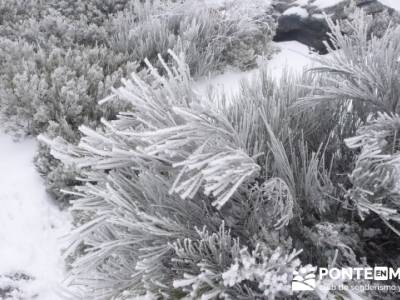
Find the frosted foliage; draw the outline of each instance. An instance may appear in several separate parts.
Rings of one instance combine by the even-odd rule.
[[[77,145],[61,137],[41,135],[39,139],[51,149],[51,154],[68,166],[73,166],[80,172],[79,185],[69,192],[74,198],[72,211],[80,216],[79,224],[69,237],[71,245],[67,253],[73,261],[67,283],[78,287],[78,293],[82,298],[115,299],[123,300],[137,297],[161,299],[259,299],[319,297],[326,299],[394,298],[393,292],[369,291],[352,292],[328,289],[326,285],[340,283],[327,280],[318,282],[318,289],[305,296],[290,289],[293,272],[313,271],[313,265],[334,267],[390,265],[397,261],[398,191],[397,183],[398,79],[398,28],[389,28],[383,37],[369,37],[371,22],[365,14],[357,12],[359,18],[348,24],[353,29],[344,35],[340,26],[331,22],[332,42],[329,56],[316,56],[317,64],[311,71],[297,75],[283,71],[278,82],[269,75],[268,63],[260,62],[260,70],[251,81],[242,83],[240,90],[231,100],[214,94],[200,95],[195,88],[191,57],[198,49],[181,47],[179,52],[168,50],[143,60],[138,68],[122,79],[111,95],[100,101],[103,106],[118,103],[125,108],[112,120],[102,118],[100,127],[80,126],[81,139]],[[199,27],[195,23],[179,20],[175,24],[190,24],[186,42],[192,39]],[[143,6],[141,17],[145,20],[157,9]],[[228,10],[215,12],[219,18],[229,18]],[[159,24],[163,29],[164,19],[153,18],[149,24]],[[353,280],[344,284],[359,283]]]
[[[398,112],[400,85],[397,79],[400,68],[398,59],[400,48],[400,26],[393,26],[388,28],[382,37],[378,37],[369,35],[373,19],[358,9],[355,13],[353,22],[347,20],[343,21],[351,30],[346,36],[343,32],[341,24],[334,24],[331,20],[329,23],[332,29],[332,46],[327,45],[330,53],[327,57],[315,57],[320,66],[313,68],[317,72],[321,72],[329,78],[324,86],[319,87],[313,96],[304,100],[318,102],[329,100],[355,100],[354,104],[365,119],[371,109],[386,112]]]
[[[281,293],[286,294],[290,294],[291,288],[289,277],[300,264],[300,260],[295,257],[299,254],[294,252],[289,255],[282,255],[279,248],[269,257],[262,251],[262,247],[254,249],[250,254],[247,248],[242,249],[239,254],[239,257],[235,259],[235,263],[225,272],[222,275],[224,285],[231,287],[244,281],[255,282],[262,293],[265,296],[269,299],[273,299]]]
[[[76,188],[73,210],[90,212],[90,218],[71,235],[72,247],[69,253],[74,253],[82,242],[89,248],[74,261],[70,279],[72,284],[82,286],[83,295],[93,294],[101,298],[117,296],[123,299],[148,293],[159,295],[185,295],[209,300],[218,297],[256,297],[260,295],[274,296],[291,293],[287,288],[292,268],[298,265],[298,260],[292,265],[296,253],[289,254],[291,243],[273,253],[275,247],[262,246],[253,236],[274,235],[275,230],[284,230],[294,216],[294,196],[296,189],[294,179],[282,169],[259,186],[256,179],[261,177],[262,163],[268,156],[247,143],[247,127],[237,127],[232,109],[199,97],[193,91],[190,73],[181,56],[169,52],[175,63],[170,68],[160,55],[158,63],[164,66],[163,75],[147,61],[148,73],[132,73],[130,79],[122,80],[124,85],[114,91],[114,97],[127,102],[136,109],[122,113],[113,121],[103,121],[105,127],[97,131],[81,126],[83,137],[78,146],[72,146],[60,138],[51,140],[41,135],[41,140],[50,146],[53,155],[68,165],[78,166],[88,183]],[[250,288],[240,279],[234,284],[224,284],[222,274],[230,269],[236,262],[257,286]],[[266,146],[268,142],[280,144],[271,127],[256,110],[248,110],[256,114],[254,119],[264,131]],[[280,145],[272,150],[277,164],[281,163],[279,159],[285,155]],[[261,276],[263,270],[273,263],[283,264]],[[87,274],[94,278],[102,278],[101,284],[87,280]],[[230,212],[238,216],[236,221],[229,216]],[[102,102],[113,101],[113,97],[107,97]],[[249,241],[245,229],[251,232]],[[252,258],[255,265],[248,265]]]
[[[370,118],[368,123],[359,129],[357,136],[350,138],[346,140],[347,145],[352,148],[361,148],[361,152],[356,162],[356,166],[351,176],[354,188],[349,191],[349,196],[356,204],[360,214],[364,218],[366,214],[373,212],[377,214],[387,222],[390,220],[400,222],[400,216],[398,211],[400,203],[399,185],[398,187],[400,166],[398,162],[399,154],[397,133],[399,129],[400,121],[399,117],[396,113],[391,115],[384,113],[380,113],[377,118]]]
[[[2,38],[0,44],[0,120],[6,129],[17,136],[45,134],[52,137],[60,136],[69,142],[77,143],[81,135],[78,129],[82,124],[91,127],[99,126],[101,118],[113,119],[119,110],[125,110],[118,101],[99,106],[97,101],[109,95],[112,87],[120,85],[121,79],[134,70],[144,68],[146,58],[159,68],[158,54],[162,55],[170,65],[168,49],[184,53],[191,74],[196,77],[222,71],[228,64],[245,70],[254,67],[258,56],[272,54],[272,36],[275,29],[273,20],[270,16],[270,4],[264,1],[256,1],[247,6],[240,1],[232,1],[217,8],[212,8],[199,1],[188,1],[90,0],[83,3],[69,0],[40,2],[19,0],[9,4],[2,1],[0,5],[0,34]],[[67,167],[50,156],[47,146],[40,145],[35,161],[39,171],[45,178],[48,189],[65,205],[70,197],[60,193],[60,189],[69,189],[78,182],[74,178],[80,174],[71,166]]]
[[[346,36],[341,29],[344,24],[335,24],[329,20],[332,31],[332,46],[327,57],[317,59],[321,66],[313,69],[327,77],[325,84],[317,87],[317,93],[300,101],[297,105],[310,104],[331,101],[341,101],[340,105],[346,110],[348,121],[353,125],[352,136],[346,138],[345,143],[349,148],[360,150],[349,178],[353,187],[346,192],[346,199],[357,208],[360,218],[365,219],[365,215],[371,212],[380,217],[382,221],[398,234],[398,230],[388,221],[400,222],[397,210],[399,199],[397,183],[398,179],[397,146],[397,137],[400,84],[398,78],[400,67],[398,60],[398,54],[400,47],[399,33],[400,27],[393,24],[386,29],[381,37],[370,36],[371,27],[374,26],[374,20],[362,11],[356,10],[352,22],[344,21],[350,32]]]

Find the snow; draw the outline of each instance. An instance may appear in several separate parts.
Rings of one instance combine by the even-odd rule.
[[[301,17],[302,18],[307,18],[309,15],[306,9],[299,7],[291,7],[283,12],[283,15],[297,15]]]
[[[379,0],[379,2],[398,11],[400,11],[400,0]]]
[[[249,80],[258,73],[258,69],[254,69],[254,70],[243,72],[232,70],[228,70],[222,74],[203,79],[195,83],[194,89],[201,95],[208,96],[210,93],[216,95],[220,95],[224,94],[229,100],[239,93],[240,89],[240,82],[244,80]]]
[[[317,19],[325,19],[325,15],[323,14],[316,13],[318,14],[314,14],[313,13],[312,18]]]
[[[323,9],[334,6],[346,0],[314,0],[316,1],[312,2],[312,5],[316,6],[322,9]],[[399,0],[394,0],[397,1]]]
[[[296,41],[288,41],[286,42],[281,42],[277,44],[280,50],[271,60],[267,62],[268,69],[271,74],[273,78],[278,79],[281,77],[285,69],[291,70],[295,72],[300,72],[304,71],[307,67],[312,65],[312,61],[311,56],[312,54],[307,46]]]
[[[279,52],[275,54],[271,60],[267,61],[267,68],[270,74],[273,78],[278,80],[282,75],[285,69],[291,70],[295,72],[302,72],[307,66],[312,64],[311,56],[308,47],[296,41],[275,43],[275,46],[279,48]],[[201,95],[207,96],[210,93],[217,95],[225,95],[227,99],[231,99],[240,92],[241,81],[249,80],[260,72],[257,68],[249,71],[244,72],[229,70],[222,74],[214,76],[198,81],[195,85],[195,90]]]
[[[345,1],[343,0],[315,0],[312,4],[322,9],[326,8],[331,7],[339,3]],[[377,0],[381,3],[398,11],[400,11],[400,0]],[[298,0],[295,2],[301,2],[301,3],[305,0]]]
[[[64,261],[60,252],[61,245],[59,237],[66,234],[70,228],[70,220],[67,212],[61,212],[51,201],[45,190],[42,179],[36,171],[32,161],[36,146],[35,140],[30,139],[19,142],[13,142],[11,138],[4,134],[0,134],[0,170],[0,202],[1,206],[0,213],[0,298],[4,299],[7,287],[14,287],[14,299],[31,299],[50,300],[61,299],[57,290],[64,275]],[[21,276],[26,279],[17,278]]]
[[[295,1],[295,5],[296,4],[300,6],[306,6],[308,4],[309,0],[299,0]]]

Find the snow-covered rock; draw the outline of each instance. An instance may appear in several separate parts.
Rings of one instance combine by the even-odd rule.
[[[278,24],[274,40],[279,42],[284,41],[290,41],[295,40],[309,46],[313,48],[321,53],[325,53],[326,49],[323,41],[328,39],[327,33],[329,28],[324,18],[309,16],[308,12],[305,18],[295,14],[282,14],[278,19]],[[304,10],[304,8],[300,8]],[[299,9],[298,7],[295,8]]]
[[[351,4],[351,0],[304,0],[290,1],[278,0],[274,5],[274,9],[279,13],[277,30],[274,41],[288,41],[295,40],[305,44],[313,48],[322,54],[326,53],[326,48],[324,42],[328,40],[328,36],[329,28],[325,19],[324,14],[329,16],[334,20],[340,20],[350,18],[354,8]],[[396,21],[400,20],[400,14],[391,8],[400,8],[400,0],[354,0],[356,6],[365,10],[367,14],[373,15],[376,17],[383,13],[388,13],[382,19],[389,17]]]
[[[344,0],[315,0],[316,1],[312,2],[312,5],[317,7],[321,9],[326,9],[326,8],[335,6],[342,2],[346,1]]]
[[[295,6],[288,9],[283,12],[283,15],[294,15],[298,16],[302,18],[307,18],[309,15],[306,9],[299,7],[298,7]]]

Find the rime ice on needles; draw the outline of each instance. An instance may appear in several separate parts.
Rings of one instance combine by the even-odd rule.
[[[289,281],[291,268],[287,268],[270,271],[268,279],[257,275],[251,280],[259,282],[255,290],[246,288],[240,279],[232,286],[223,284],[222,274],[231,267],[243,247],[252,247],[253,237],[284,229],[293,217],[295,185],[293,177],[277,176],[266,179],[260,176],[267,155],[259,150],[268,146],[268,134],[248,136],[251,121],[257,130],[266,130],[266,123],[260,118],[258,106],[249,109],[259,121],[248,118],[239,128],[231,108],[217,105],[210,99],[201,99],[193,92],[191,77],[182,57],[170,52],[175,64],[168,66],[160,55],[159,62],[164,68],[163,75],[147,61],[148,73],[133,73],[129,79],[123,81],[123,86],[114,91],[118,99],[129,103],[132,109],[119,115],[115,121],[103,121],[104,127],[97,130],[81,127],[83,136],[78,146],[71,145],[59,138],[52,140],[42,137],[51,147],[54,156],[80,168],[85,185],[76,187],[73,210],[89,213],[90,219],[71,234],[71,253],[82,243],[88,247],[84,254],[75,260],[69,282],[83,287],[85,295],[94,295],[100,299],[128,294],[136,296],[151,293],[159,295],[190,295],[204,299],[216,297],[249,297],[266,294],[291,293],[286,287]],[[259,273],[264,266],[262,253],[255,250]],[[232,221],[229,211],[244,214]],[[279,143],[270,128],[270,143]],[[288,248],[278,251],[285,256]],[[265,182],[258,187],[257,179]],[[248,139],[258,139],[253,145]],[[250,241],[246,234],[246,230],[250,231]],[[273,251],[265,246],[263,251]],[[96,283],[87,278],[96,278]],[[256,238],[254,247],[260,242]],[[277,287],[273,282],[281,282]]]

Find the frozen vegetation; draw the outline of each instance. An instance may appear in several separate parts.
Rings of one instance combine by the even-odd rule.
[[[316,267],[398,267],[400,240],[400,149],[399,144],[400,114],[400,27],[387,11],[379,17],[369,15],[353,6],[346,7],[349,17],[336,23],[327,19],[331,34],[327,55],[319,55],[299,42],[272,42],[277,24],[276,1],[181,1],[89,0],[85,2],[69,0],[0,2],[0,105],[1,129],[7,132],[0,135],[0,204],[0,299],[19,300],[94,299],[98,300],[169,299],[394,299],[399,295],[392,291],[337,289],[341,285],[348,286],[374,284],[370,279],[350,280],[317,278],[315,289],[308,292],[293,291],[290,284],[294,274],[312,273]],[[324,0],[309,1],[297,0],[282,13],[306,19],[308,14],[304,7],[310,3],[325,9],[341,1]],[[384,4],[396,8],[396,1],[382,0]]]

